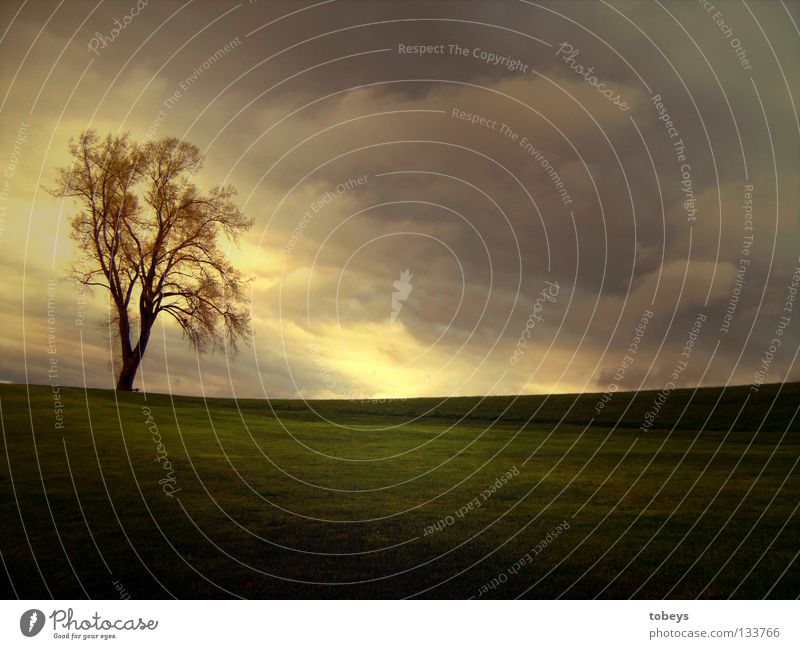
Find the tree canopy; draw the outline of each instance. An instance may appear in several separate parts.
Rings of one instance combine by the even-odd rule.
[[[160,313],[171,315],[193,346],[199,350],[228,341],[233,347],[249,326],[249,312],[242,306],[245,283],[241,274],[227,258],[218,244],[223,237],[234,241],[254,223],[243,215],[234,202],[237,191],[232,185],[216,186],[204,193],[191,180],[203,163],[199,148],[172,136],[138,145],[126,134],[101,137],[91,129],[69,144],[73,164],[59,169],[53,194],[77,200],[81,211],[71,219],[72,237],[79,245],[79,257],[70,270],[71,277],[88,286],[100,286],[109,291],[114,308],[122,361],[116,389],[129,390],[147,346],[153,324]],[[131,327],[138,320],[138,333]]]

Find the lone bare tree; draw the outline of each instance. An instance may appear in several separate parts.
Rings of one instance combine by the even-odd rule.
[[[99,286],[108,289],[115,313],[113,317],[119,337],[121,358],[116,390],[131,390],[157,316],[163,312],[173,317],[193,346],[201,352],[208,344],[217,345],[226,339],[233,345],[248,330],[248,311],[240,305],[245,295],[242,274],[232,265],[218,245],[223,236],[235,242],[252,224],[233,203],[237,191],[231,186],[214,187],[204,194],[190,180],[203,162],[198,147],[173,137],[138,145],[127,134],[102,138],[92,129],[70,143],[71,165],[58,169],[55,187],[48,190],[56,196],[76,198],[81,210],[71,221],[73,239],[80,245],[79,260],[70,268],[71,276],[86,286]]]

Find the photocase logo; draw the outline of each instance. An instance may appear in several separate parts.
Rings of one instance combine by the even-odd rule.
[[[45,617],[43,612],[37,609],[30,609],[22,614],[20,621],[20,629],[23,635],[27,637],[32,637],[37,635],[42,629],[45,623]]]
[[[390,319],[390,325],[394,323],[405,301],[409,296],[412,290],[411,279],[413,276],[408,268],[400,273],[400,279],[393,282],[393,286],[396,290],[392,294],[392,299]]]

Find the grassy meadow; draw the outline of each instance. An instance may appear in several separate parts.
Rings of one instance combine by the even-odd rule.
[[[50,386],[0,385],[2,428],[0,463],[2,591],[6,598],[171,598],[237,597],[258,598],[517,598],[796,598],[800,593],[800,471],[800,383],[751,390],[747,387],[674,391],[648,431],[638,429],[657,395],[653,392],[617,393],[599,415],[594,411],[599,395],[584,395],[402,400],[386,402],[229,400],[62,388],[63,428],[58,428]]]

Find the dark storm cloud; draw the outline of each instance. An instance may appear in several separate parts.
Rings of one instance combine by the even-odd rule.
[[[698,312],[707,315],[699,345],[681,379],[685,383],[748,383],[773,335],[798,257],[797,168],[798,43],[782,8],[759,5],[718,4],[752,66],[746,70],[718,22],[697,3],[601,3],[441,2],[221,3],[150,3],[95,56],[87,47],[96,34],[108,35],[135,3],[72,4],[50,20],[12,86],[2,137],[36,104],[28,157],[13,194],[24,216],[6,236],[27,237],[27,203],[37,200],[36,220],[48,232],[61,219],[55,266],[35,241],[25,271],[15,255],[16,272],[57,274],[72,253],[63,222],[74,206],[61,207],[34,189],[62,162],[66,141],[90,123],[103,130],[131,130],[135,137],[179,135],[208,150],[201,182],[233,182],[257,223],[235,259],[253,280],[254,346],[229,359],[223,354],[199,360],[168,326],[144,366],[148,386],[191,393],[200,371],[209,393],[262,394],[366,394],[605,389],[624,357],[643,311],[655,312],[624,387],[659,386],[668,381]],[[3,80],[9,85],[30,43],[56,7],[40,2],[21,11],[4,49]],[[798,376],[791,359],[798,346],[798,314],[770,371],[772,380]],[[413,273],[411,292],[393,328],[388,325],[394,283],[406,267]],[[18,328],[22,297],[11,287],[4,318]],[[592,76],[627,102],[622,111],[585,79]],[[108,384],[107,352],[87,378],[95,384]],[[744,186],[753,185],[753,230],[746,230]],[[399,53],[399,46],[430,45],[438,50],[423,56]],[[557,300],[541,305],[546,280],[559,283]],[[727,332],[720,327],[736,291],[735,316]],[[752,234],[746,273],[741,274],[742,243]],[[652,98],[656,94],[675,129],[673,137]],[[529,335],[519,363],[509,362],[522,336]],[[545,320],[528,328],[538,298]],[[92,304],[95,320],[101,319],[105,304],[98,295]],[[73,366],[80,354],[65,344],[66,365]],[[26,323],[41,317],[25,300]],[[360,177],[367,180],[339,192],[336,186]]]

